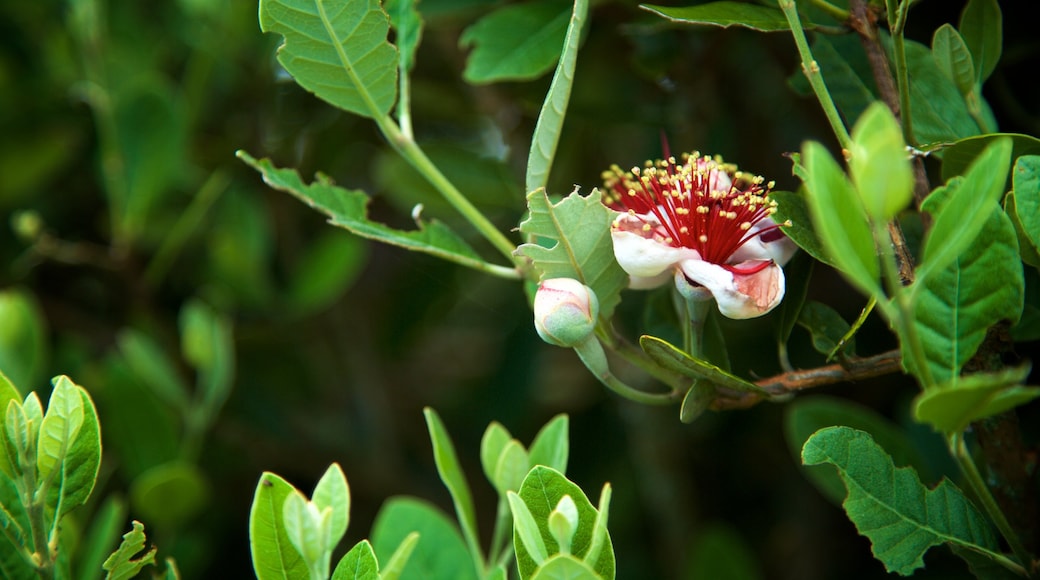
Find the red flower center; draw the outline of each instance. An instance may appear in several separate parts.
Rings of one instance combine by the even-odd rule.
[[[743,245],[757,236],[777,236],[778,225],[774,225],[751,232],[753,226],[775,212],[776,203],[767,197],[774,183],[764,184],[762,176],[747,176],[730,164],[723,164],[721,158],[701,157],[697,152],[683,155],[681,165],[672,157],[624,172],[616,165],[603,174],[606,191],[605,202],[612,210],[625,211],[643,221],[644,232],[657,241],[676,247],[696,249],[705,261],[725,266],[730,257]],[[766,259],[762,264],[741,269],[740,273],[751,274],[766,267],[770,262]]]

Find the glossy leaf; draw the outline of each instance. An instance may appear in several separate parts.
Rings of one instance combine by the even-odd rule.
[[[816,260],[836,267],[836,265],[828,256],[814,229],[808,203],[803,189],[799,192],[775,191],[770,194],[770,198],[777,202],[777,211],[772,218],[777,222],[782,224],[789,221],[792,225],[783,225],[781,229],[787,236]]]
[[[925,281],[932,273],[943,269],[972,245],[980,231],[989,219],[992,209],[1000,210],[996,205],[1004,191],[1004,185],[1010,164],[1011,144],[1010,139],[995,140],[976,158],[962,179],[949,182],[945,187],[931,194],[921,209],[934,215],[934,222],[924,243],[923,254],[917,273],[917,282]]]
[[[773,32],[791,30],[788,22],[782,11],[777,7],[757,5],[752,3],[721,0],[692,6],[672,7],[649,5],[640,5],[643,9],[656,14],[673,22],[696,25],[708,25],[722,27],[739,26],[762,32]],[[802,24],[807,30],[815,27],[812,23],[803,20]]]
[[[584,557],[591,547],[597,512],[581,489],[567,479],[557,471],[542,465],[533,468],[525,479],[518,495],[532,516],[549,557],[558,553],[558,545],[550,532],[548,525],[549,514],[554,510],[563,496],[569,495],[577,506],[579,524],[572,539],[571,553],[578,557]],[[608,535],[604,540],[604,544],[598,558],[593,562],[586,562],[603,578],[613,579],[615,567],[613,549]],[[537,566],[518,535],[514,535],[514,546],[521,578],[530,578]]]
[[[1005,138],[1010,139],[1012,143],[1011,159],[1016,159],[1028,155],[1040,155],[1040,139],[1029,135],[1009,133],[991,133],[962,139],[943,149],[942,178],[945,182],[955,176],[965,174],[972,162],[990,145],[994,142]]]
[[[336,187],[327,177],[319,175],[316,181],[308,185],[303,182],[296,170],[275,168],[268,159],[258,160],[239,150],[237,156],[262,174],[266,183],[273,188],[290,193],[313,208],[327,215],[331,224],[348,230],[356,235],[407,249],[426,253],[470,267],[480,267],[484,263],[469,245],[445,225],[437,221],[419,222],[419,229],[410,231],[394,229],[367,219],[367,205],[369,198],[363,192]]]
[[[266,472],[261,476],[257,486],[250,512],[250,547],[254,570],[259,580],[294,578],[308,578],[308,568],[300,554],[293,546],[287,534],[283,518],[283,506],[288,495],[295,492],[293,486],[274,473]]]
[[[910,161],[899,123],[884,103],[876,102],[869,107],[856,123],[851,134],[852,140],[850,147],[849,171],[854,185],[868,213],[876,223],[890,220],[906,207],[911,201],[914,182]]]
[[[397,50],[386,41],[389,30],[388,18],[377,0],[349,0],[341,3],[328,0],[260,0],[259,17],[261,31],[283,35],[284,40],[278,50],[278,60],[299,85],[327,102],[344,110],[366,117],[380,117],[389,112],[396,98],[397,66]]]
[[[569,417],[565,414],[559,414],[543,426],[536,435],[529,449],[530,466],[541,465],[550,467],[562,473],[566,473],[569,456]]]
[[[475,510],[471,492],[460,464],[452,441],[440,418],[432,408],[426,407],[423,411],[433,449],[433,453],[439,476],[451,495],[459,523],[468,548],[475,558],[482,558],[478,539]]]
[[[814,226],[827,254],[845,275],[862,291],[868,295],[880,294],[880,267],[871,230],[861,200],[855,193],[844,173],[827,150],[820,143],[808,142],[803,149],[803,160],[807,173],[806,187],[809,193],[808,200]]]
[[[807,465],[831,464],[836,467],[849,492],[842,506],[859,532],[870,539],[875,557],[883,563],[887,571],[906,575],[923,566],[923,556],[931,547],[945,543],[985,554],[997,554],[999,546],[988,521],[957,487],[945,479],[931,491],[925,488],[912,468],[895,468],[891,459],[873,440],[869,434],[847,427],[830,427],[821,430],[808,439],[802,451],[802,462]]]
[[[1012,182],[1013,186],[1012,197],[1014,201],[1013,213],[1021,228],[1022,233],[1035,252],[1040,252],[1040,156],[1034,155],[1018,157],[1013,168]]]
[[[84,405],[77,386],[65,376],[59,376],[52,381],[54,387],[40,428],[37,445],[37,466],[39,482],[48,481],[60,469],[84,421]]]
[[[813,348],[822,354],[828,354],[835,349],[851,326],[845,321],[837,311],[823,303],[808,300],[803,307],[797,323],[808,330],[812,339]],[[844,347],[845,352],[854,353],[854,338]]]
[[[384,503],[377,516],[372,528],[371,539],[376,554],[381,562],[387,563],[412,532],[418,532],[419,538],[401,573],[402,578],[421,578],[431,580],[476,580],[477,576],[471,563],[472,559],[455,523],[436,507],[424,501],[409,497],[394,497]]]
[[[645,335],[640,338],[640,345],[644,352],[659,365],[666,369],[694,379],[701,379],[718,386],[739,391],[750,392],[762,395],[769,396],[768,392],[754,384],[729,373],[706,361],[692,357],[669,343],[659,338]]]
[[[482,18],[465,30],[458,41],[463,48],[472,46],[473,50],[468,57],[463,76],[467,82],[479,84],[510,80],[527,80],[537,78],[549,70],[559,57],[563,48],[570,13],[559,0],[534,0],[523,3],[507,5]]]
[[[954,83],[962,95],[969,95],[975,90],[976,76],[971,53],[959,32],[947,23],[938,28],[933,35],[932,44],[932,53],[939,67]]]
[[[333,571],[332,580],[380,580],[378,561],[371,545],[368,540],[362,540],[343,556]]]
[[[1022,386],[1029,373],[1029,364],[1019,367],[992,373],[977,373],[954,379],[922,393],[915,399],[913,407],[915,419],[931,425],[938,431],[949,434],[960,432],[967,428],[970,423],[995,415],[1025,403],[1040,396],[1040,388]]]
[[[1002,14],[997,0],[969,0],[963,11],[958,25],[959,31],[972,55],[976,71],[976,82],[980,84],[988,78],[995,69],[1002,53]]]
[[[136,576],[145,566],[154,565],[157,548],[153,546],[145,551],[146,538],[143,524],[137,521],[132,521],[132,530],[123,535],[123,539],[119,547],[103,562],[103,569],[107,571],[106,580],[128,580]]]
[[[525,183],[525,192],[531,192],[547,186],[548,178],[559,141],[572,87],[581,37],[588,10],[588,0],[575,0],[574,6],[563,43],[563,50],[547,94],[542,106],[533,135],[528,160]]]
[[[554,205],[544,190],[537,190],[527,195],[529,215],[520,225],[520,232],[543,239],[548,246],[528,242],[519,247],[519,252],[531,260],[540,280],[555,278],[574,278],[593,289],[599,301],[601,318],[609,319],[620,300],[620,291],[628,284],[628,276],[615,261],[610,233],[614,215],[601,201],[601,193],[597,190],[584,197],[575,191]]]
[[[797,460],[805,443],[813,433],[827,427],[844,426],[870,433],[878,445],[890,455],[897,467],[911,466],[924,475],[926,480],[932,480],[925,458],[915,446],[908,435],[900,427],[871,409],[848,400],[825,396],[814,396],[794,400],[786,406],[784,416],[784,436],[792,457]],[[839,475],[830,467],[802,465],[802,469],[808,478],[826,498],[839,505],[845,497],[845,488]]]

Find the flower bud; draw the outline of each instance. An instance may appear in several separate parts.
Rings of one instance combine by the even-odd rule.
[[[540,338],[553,345],[572,347],[582,343],[589,337],[595,328],[599,309],[598,299],[592,290],[577,280],[569,278],[556,278],[542,281],[534,299],[534,310],[535,326]]]

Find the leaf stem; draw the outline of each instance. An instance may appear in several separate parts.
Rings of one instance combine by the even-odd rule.
[[[650,393],[638,390],[629,386],[615,376],[611,371],[601,344],[595,335],[591,335],[585,341],[574,348],[584,364],[605,386],[619,395],[636,402],[651,405],[668,405],[676,403],[678,394],[674,391],[667,393]]]
[[[810,84],[842,148],[846,150],[850,147],[851,140],[849,134],[843,123],[836,107],[822,78],[818,63],[814,60],[797,11],[795,0],[777,0],[788,21],[795,42],[802,60],[801,64],[803,72]]]
[[[188,239],[201,223],[205,215],[214,202],[227,187],[231,179],[225,171],[217,170],[204,182],[188,206],[171,229],[145,270],[144,277],[147,282],[154,287],[158,285],[165,275]]]
[[[905,141],[912,146],[918,145],[913,134],[909,90],[909,84],[904,37],[904,29],[911,0],[900,0],[898,6],[894,5],[897,0],[886,0],[886,5],[889,24],[889,28],[893,43],[893,61],[899,97],[900,119]]]
[[[869,315],[873,310],[877,303],[876,297],[871,296],[858,317],[854,322],[849,329],[841,338],[832,350],[828,354],[826,362],[830,362],[839,352],[843,350],[848,343],[863,325]]]
[[[844,22],[849,18],[849,12],[825,0],[810,0],[810,3],[839,21]]]
[[[1015,563],[1005,558],[996,560],[1002,565],[1016,573],[1023,576],[1030,576],[1029,570],[1032,566],[1032,557],[1024,547],[990,492],[975,464],[968,450],[964,439],[963,432],[958,432],[949,435],[947,441],[951,453],[957,462],[968,484],[995,525],[1008,543],[1019,562]]]

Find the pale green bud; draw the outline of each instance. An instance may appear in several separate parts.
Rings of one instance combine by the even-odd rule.
[[[595,327],[599,311],[598,299],[592,290],[577,280],[569,278],[556,278],[542,281],[535,296],[533,305],[536,330],[542,339],[553,345],[573,347],[583,343],[592,333]]]

